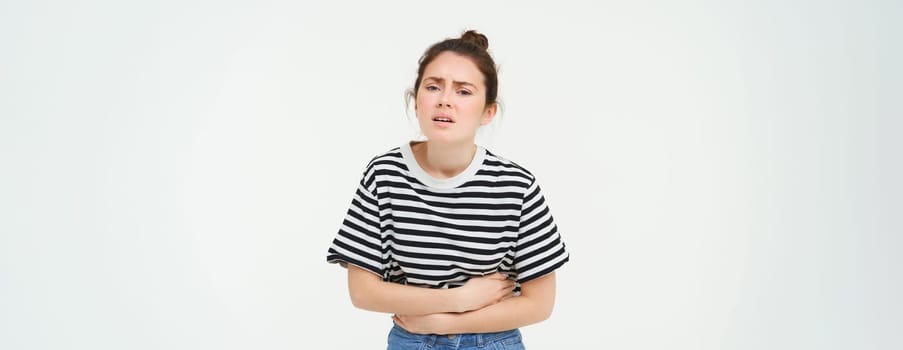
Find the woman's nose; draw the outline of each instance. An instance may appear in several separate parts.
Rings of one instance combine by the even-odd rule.
[[[441,106],[451,107],[447,93],[442,93],[440,97],[438,102],[437,107],[443,107]]]

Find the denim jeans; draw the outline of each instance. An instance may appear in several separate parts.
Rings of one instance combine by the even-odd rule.
[[[449,335],[417,334],[407,331],[395,324],[388,335],[388,350],[505,350],[525,350],[519,329],[500,332],[484,333],[470,333]]]

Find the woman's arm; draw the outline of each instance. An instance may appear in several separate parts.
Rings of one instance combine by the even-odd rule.
[[[497,302],[510,295],[514,287],[514,282],[506,278],[504,274],[497,273],[483,277],[471,278],[461,287],[450,289],[435,289],[411,286],[381,281],[380,277],[369,271],[352,264],[348,264],[348,286],[352,303],[355,307],[371,311],[411,315],[418,315],[475,310]]]
[[[553,271],[545,276],[521,284],[521,296],[513,297],[477,310],[461,313],[443,313],[417,316],[402,314],[395,315],[395,322],[410,332],[424,334],[448,334],[494,332],[508,330],[543,321],[550,316],[554,305],[555,293],[555,275]]]

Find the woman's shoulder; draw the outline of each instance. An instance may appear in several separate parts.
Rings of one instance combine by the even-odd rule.
[[[368,167],[372,166],[375,163],[382,161],[394,161],[398,162],[402,161],[403,156],[401,151],[401,147],[398,146],[373,154],[370,159],[368,163]]]
[[[486,155],[484,161],[484,167],[488,168],[492,170],[506,173],[523,177],[531,181],[535,179],[534,175],[525,167],[507,158],[487,149],[486,150]]]
[[[401,170],[407,171],[407,170],[400,147],[395,147],[385,150],[376,153],[372,153],[364,169],[364,177],[372,177],[379,169],[396,171]]]

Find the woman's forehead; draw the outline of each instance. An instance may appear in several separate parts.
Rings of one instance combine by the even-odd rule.
[[[444,52],[436,57],[433,61],[429,63],[424,71],[423,80],[431,79],[442,80],[442,82],[464,82],[472,84],[477,84],[482,82],[482,74],[470,58],[450,52]]]

